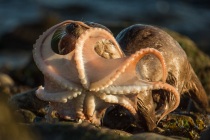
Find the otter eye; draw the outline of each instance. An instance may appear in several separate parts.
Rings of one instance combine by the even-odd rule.
[[[74,23],[72,23],[66,26],[66,32],[71,33],[77,28],[80,26]]]
[[[71,52],[74,48],[75,43],[75,39],[74,35],[72,35],[70,31],[71,31],[71,28],[68,27],[72,24],[68,24],[70,25],[65,25],[57,29],[54,33],[52,37],[51,43],[51,47],[54,52],[61,55],[65,55]]]

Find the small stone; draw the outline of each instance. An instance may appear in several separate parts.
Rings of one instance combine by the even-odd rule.
[[[33,123],[35,118],[36,118],[36,115],[32,112],[28,110],[22,109],[20,109],[15,112],[19,117],[20,115],[21,122],[26,123]]]
[[[42,115],[43,116],[47,113],[45,109],[45,108],[48,104],[48,102],[43,101],[37,98],[35,94],[36,89],[34,89],[29,91],[28,91],[24,93],[17,94],[11,97],[10,101],[9,99],[9,104],[10,104],[18,109],[25,109],[31,111],[36,114],[38,115]]]
[[[13,86],[14,84],[14,82],[12,78],[6,74],[2,73],[0,73],[0,87],[7,86]]]
[[[0,120],[0,139],[3,140],[36,140],[38,139],[34,137],[37,135],[34,135],[31,131],[27,129],[27,127],[21,124],[18,124],[17,122],[19,118],[5,103],[1,102],[0,103],[0,113],[1,111]]]

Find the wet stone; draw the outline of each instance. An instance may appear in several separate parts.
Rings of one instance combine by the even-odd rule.
[[[103,140],[111,140],[109,139],[115,140],[119,140],[117,139],[124,140],[129,140],[129,138],[130,134],[126,133],[127,132],[116,130],[118,131],[106,129],[108,128],[97,127],[88,123],[83,123],[79,124],[70,122],[63,122],[61,123],[52,124],[46,123],[37,123],[33,125],[30,125],[30,126],[36,134],[41,136],[41,139],[60,140],[74,139],[81,140],[85,139],[98,140],[98,139]]]
[[[2,73],[0,73],[0,87],[7,86],[13,86],[14,85],[14,81],[13,80],[9,75]]]
[[[210,125],[206,130],[201,133],[201,137],[200,140],[209,140],[210,138]]]
[[[35,118],[36,118],[36,115],[32,112],[28,110],[22,109],[18,109],[20,110],[16,110],[15,112],[20,118],[21,122],[26,123],[33,123]]]
[[[5,104],[6,103],[0,102],[0,113],[1,111],[0,120],[0,139],[3,140],[21,140],[36,140],[35,136],[31,130],[30,132],[30,129],[24,125],[21,125],[17,123],[19,120],[19,116],[13,113],[15,112]]]
[[[173,113],[169,114],[167,118],[167,119],[161,121],[161,122],[157,125],[163,129],[163,131],[159,133],[168,136],[175,136],[184,137],[192,139],[200,139],[200,133],[206,129],[209,123],[209,119],[207,115],[196,113],[189,113],[183,112],[185,113],[176,113],[178,114]]]
[[[36,115],[40,115],[43,116],[47,113],[45,109],[45,108],[48,104],[48,102],[43,101],[37,98],[35,94],[36,89],[34,89],[29,91],[28,91],[24,93],[17,94],[11,97],[10,101],[9,99],[9,104],[13,106],[18,109],[25,109],[30,111],[36,114]]]
[[[172,138],[161,135],[155,133],[151,133],[147,132],[149,133],[144,133],[138,134],[131,136],[129,140],[174,140],[176,139]]]

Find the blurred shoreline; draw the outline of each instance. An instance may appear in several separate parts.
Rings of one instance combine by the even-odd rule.
[[[24,24],[31,24],[39,22],[43,17],[48,16],[55,16],[59,17],[61,21],[69,19],[75,20],[90,21],[97,22],[104,25],[109,27],[111,26],[119,27],[117,26],[136,24],[136,23],[145,24],[149,24],[162,27],[168,28],[188,36],[194,40],[202,50],[209,53],[210,51],[210,39],[209,35],[210,31],[209,24],[210,26],[210,2],[206,1],[190,0],[180,1],[182,0],[174,1],[155,0],[145,1],[137,1],[139,0],[129,1],[124,0],[118,1],[105,0],[97,1],[90,1],[86,0],[82,1],[72,0],[71,1],[65,0],[58,1],[54,0],[47,0],[43,1],[39,0],[34,1],[28,0],[11,0],[9,1],[1,1],[0,8],[0,16],[1,20],[0,33],[0,37],[7,33],[11,32],[20,26]],[[6,46],[0,46],[3,47],[8,47]]]

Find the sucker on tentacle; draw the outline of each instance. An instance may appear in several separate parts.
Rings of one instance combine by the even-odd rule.
[[[59,102],[66,103],[68,99],[71,100],[69,99],[75,98],[83,92],[79,91],[65,91],[61,92],[63,91],[53,93],[47,92],[43,89],[45,88],[41,86],[37,89],[36,94],[40,99],[50,101]]]
[[[104,93],[103,95],[102,93],[98,94],[96,93],[95,95],[101,99],[108,103],[118,104],[124,107],[130,111],[135,117],[136,115],[136,108],[134,107],[134,103],[133,103],[125,96],[124,96],[108,95]]]

